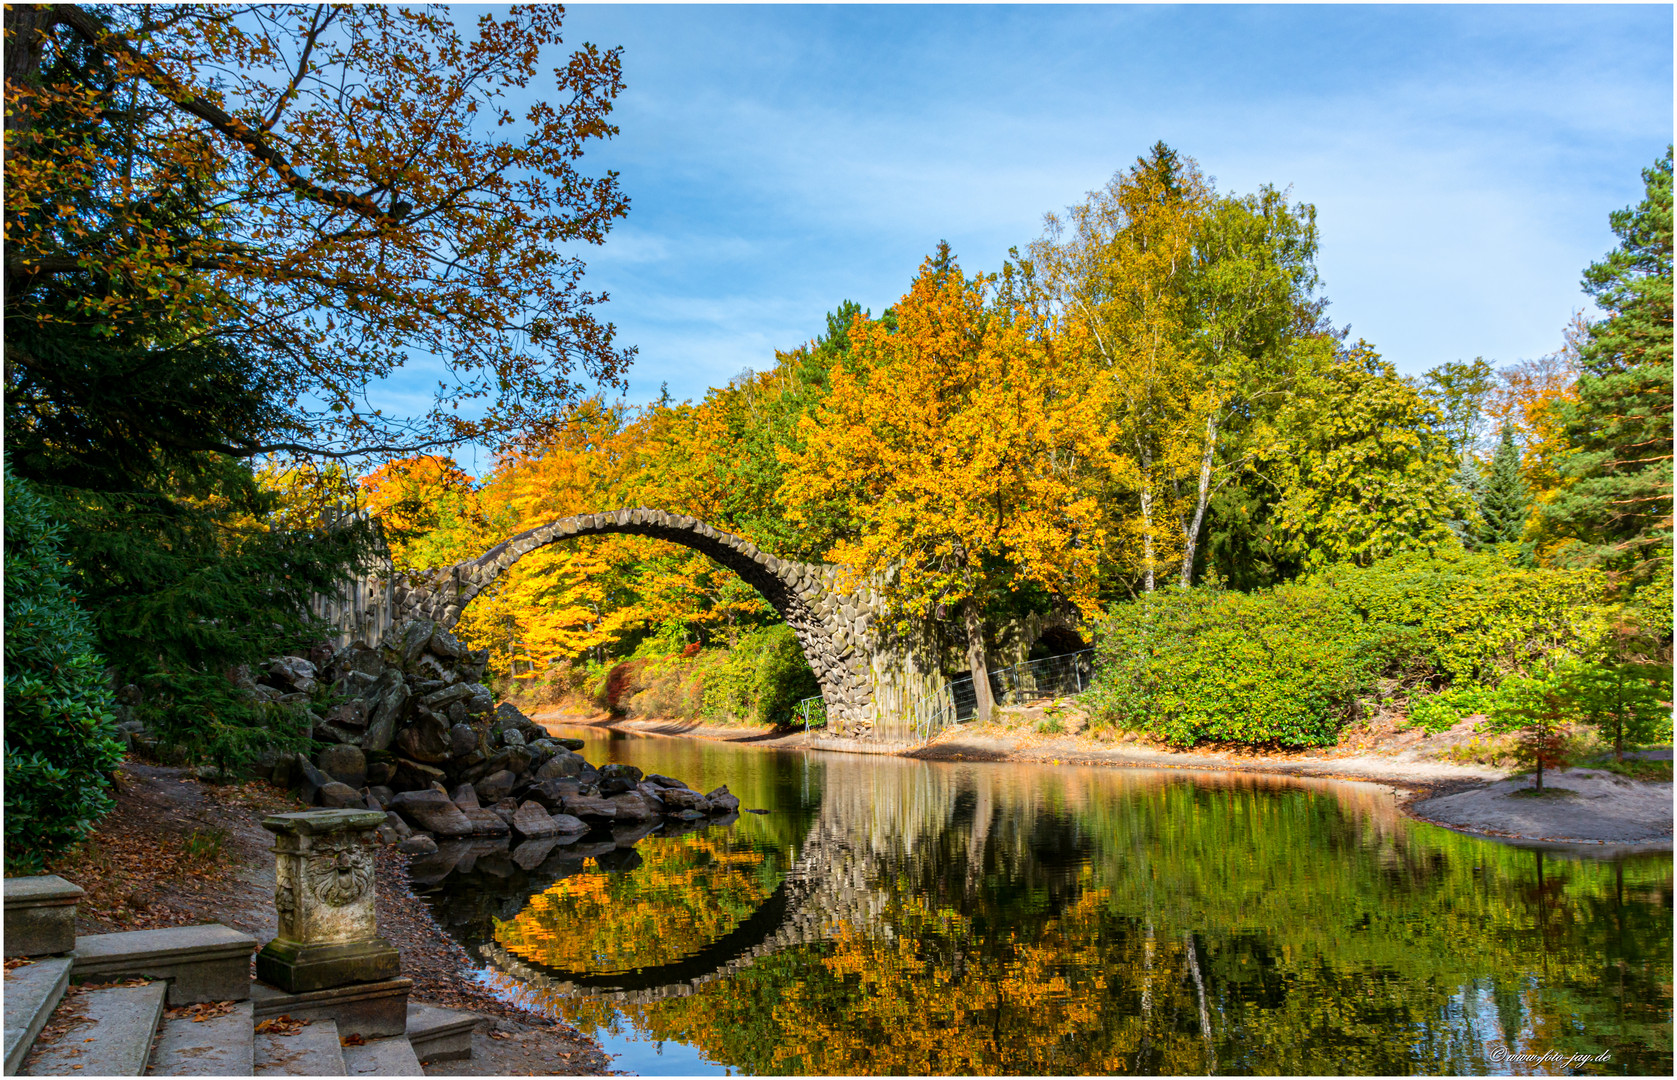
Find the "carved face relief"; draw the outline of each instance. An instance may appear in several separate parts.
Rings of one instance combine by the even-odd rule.
[[[342,907],[356,902],[366,894],[371,885],[373,874],[373,862],[365,847],[344,845],[330,848],[316,849],[304,863],[303,874],[307,890],[321,902],[331,907]]]

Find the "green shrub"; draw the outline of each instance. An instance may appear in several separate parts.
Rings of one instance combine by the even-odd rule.
[[[50,520],[45,501],[25,483],[13,477],[8,463],[4,471],[4,627],[4,744],[6,873],[38,871],[42,859],[81,840],[97,818],[113,807],[106,775],[122,761],[122,747],[115,737],[114,701],[95,644],[92,622],[78,604],[59,546],[61,527]]]
[[[1495,707],[1497,695],[1493,689],[1475,685],[1448,688],[1440,693],[1410,696],[1407,708],[1407,719],[1410,726],[1419,727],[1433,735],[1449,729],[1466,717],[1477,714],[1489,716]]]
[[[1605,609],[1600,606],[1606,579],[1594,572],[1532,569],[1516,566],[1509,557],[1490,552],[1471,553],[1457,549],[1430,554],[1416,552],[1397,555],[1364,568],[1337,565],[1311,577],[1309,582],[1332,590],[1344,604],[1370,623],[1413,627],[1425,662],[1454,684],[1498,684],[1506,675],[1527,672],[1557,649],[1576,651],[1593,643],[1605,630]]]
[[[797,704],[805,698],[819,694],[819,686],[790,627],[783,623],[745,631],[727,652],[725,660],[704,671],[703,709],[707,716],[749,719],[756,723],[785,726],[793,722]]]
[[[1211,589],[1165,590],[1113,607],[1099,629],[1095,686],[1088,698],[1092,723],[1147,731],[1181,747],[1209,740],[1300,746],[1330,744],[1376,675],[1404,651],[1412,635],[1384,627],[1370,627],[1333,589],[1317,584],[1297,583],[1249,594]]]

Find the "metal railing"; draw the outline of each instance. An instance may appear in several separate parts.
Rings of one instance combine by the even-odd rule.
[[[802,720],[806,740],[812,726],[826,727],[827,717],[824,699],[818,695],[804,699],[795,707],[794,716]]]
[[[1073,653],[1026,662],[988,672],[993,698],[999,705],[1017,705],[1046,698],[1075,696],[1088,689],[1092,681],[1094,653],[1092,648]],[[950,680],[937,700],[915,710],[914,732],[917,739],[925,741],[947,727],[974,717],[977,711],[977,700],[972,677],[968,675]]]

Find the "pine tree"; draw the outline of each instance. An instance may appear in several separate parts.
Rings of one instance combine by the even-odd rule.
[[[1532,502],[1529,486],[1521,470],[1521,456],[1510,426],[1505,424],[1501,429],[1498,447],[1490,463],[1478,501],[1481,521],[1476,534],[1478,547],[1493,548],[1500,544],[1521,544]],[[1530,565],[1530,554],[1523,551],[1521,563]]]
[[[1643,202],[1610,215],[1620,246],[1585,272],[1584,287],[1609,317],[1592,326],[1582,350],[1576,401],[1560,404],[1570,451],[1559,463],[1561,486],[1542,511],[1541,526],[1546,552],[1557,564],[1599,566],[1630,587],[1670,576],[1672,535],[1672,433],[1673,294],[1672,151],[1643,173],[1647,190]]]

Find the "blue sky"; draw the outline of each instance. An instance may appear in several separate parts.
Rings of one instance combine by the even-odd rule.
[[[591,169],[617,168],[633,207],[602,248],[588,250],[590,286],[612,294],[603,312],[640,351],[628,398],[646,400],[666,381],[677,399],[694,397],[820,332],[825,312],[850,298],[877,312],[901,295],[923,257],[946,238],[967,270],[989,270],[1040,233],[1043,213],[1079,200],[1159,139],[1196,158],[1224,191],[1246,192],[1271,182],[1316,205],[1323,238],[1319,263],[1334,319],[1369,339],[1406,374],[1476,354],[1501,364],[1553,351],[1571,312],[1586,302],[1577,285],[1582,268],[1613,246],[1606,215],[1640,197],[1640,172],[1673,138],[1673,16],[1671,6],[673,6],[581,4],[567,8],[567,44],[623,45],[626,91],[614,116],[622,134],[588,155]]]

